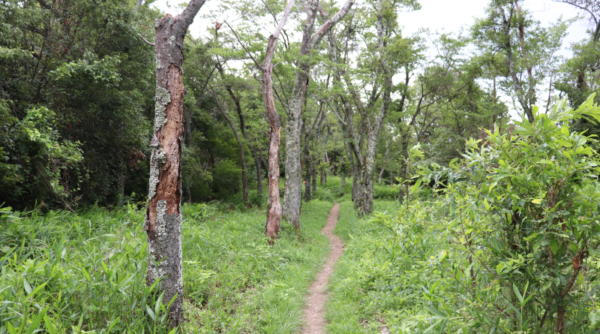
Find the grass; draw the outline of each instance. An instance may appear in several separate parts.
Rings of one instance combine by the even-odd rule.
[[[346,242],[346,248],[329,283],[330,294],[327,306],[328,332],[338,334],[363,333],[377,333],[384,322],[392,333],[490,333],[484,321],[495,318],[495,312],[504,315],[496,323],[512,321],[519,310],[510,307],[504,296],[508,294],[500,287],[494,286],[486,275],[495,275],[471,260],[469,254],[463,250],[461,235],[454,235],[449,226],[458,222],[450,212],[448,202],[442,197],[430,197],[412,201],[409,208],[389,201],[375,201],[375,213],[368,217],[358,218],[349,201],[341,203],[340,220],[334,232]],[[586,284],[582,275],[572,294],[586,294],[579,310],[574,311],[567,322],[567,333],[600,333],[600,317],[594,301],[598,298],[598,283],[595,274],[600,268],[598,253],[596,249],[586,263],[590,281]],[[496,328],[495,333],[521,333],[506,326],[502,329]],[[481,252],[487,251],[490,247],[480,247]],[[471,278],[472,273],[476,273],[477,282]],[[550,314],[548,321],[555,321]]]
[[[56,333],[166,333],[165,308],[154,287],[146,287],[145,280],[147,265],[146,237],[143,228],[144,210],[133,206],[127,206],[122,209],[111,211],[95,207],[76,213],[60,211],[15,213],[4,207],[0,215],[0,334],[41,332]],[[266,246],[264,238],[264,210],[230,210],[229,205],[207,204],[184,205],[183,210],[184,289],[186,332],[201,333],[294,333],[301,325],[305,295],[328,250],[328,240],[318,232],[324,225],[332,203],[316,200],[304,204],[302,218],[303,237],[299,239],[284,227],[281,238],[274,247]]]
[[[390,233],[383,227],[371,222],[371,217],[359,218],[351,201],[345,201],[340,204],[340,215],[338,224],[335,230],[335,234],[342,238],[346,244],[346,248],[330,280],[329,287],[330,292],[326,316],[329,323],[327,329],[329,333],[343,334],[348,333],[376,333],[381,325],[378,320],[381,316],[376,296],[372,295],[369,286],[376,281],[378,275],[386,264],[382,263],[378,257],[381,255],[379,251],[382,245],[382,236],[386,236]],[[374,203],[375,211],[398,211],[398,204],[393,201],[383,201],[379,200]]]

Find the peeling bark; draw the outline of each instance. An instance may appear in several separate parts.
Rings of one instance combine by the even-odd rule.
[[[172,329],[183,324],[183,287],[181,233],[181,147],[183,135],[183,100],[185,92],[182,75],[183,57],[183,40],[189,26],[205,0],[192,0],[180,16],[174,17],[168,14],[155,22],[156,79],[157,79],[154,133],[151,141],[152,151],[150,166],[149,195],[144,228],[147,232],[149,257],[147,283],[149,286],[162,279],[159,291],[164,292],[164,300],[167,302],[176,297],[169,310],[168,320]]]
[[[273,95],[273,87],[272,76],[273,68],[272,61],[280,33],[288,18],[295,1],[290,0],[285,9],[283,16],[274,32],[269,38],[264,61],[261,69],[263,76],[262,82],[263,92],[263,98],[270,125],[270,134],[268,162],[268,180],[269,184],[267,213],[266,230],[266,236],[272,245],[275,239],[279,237],[279,231],[282,215],[279,192],[279,150],[281,134],[281,118],[276,110]]]

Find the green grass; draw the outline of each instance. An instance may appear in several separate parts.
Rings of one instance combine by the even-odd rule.
[[[382,236],[386,236],[390,233],[382,226],[372,223],[369,216],[361,219],[353,208],[353,204],[350,200],[341,203],[339,220],[334,233],[342,238],[346,244],[346,248],[330,280],[329,286],[330,294],[327,306],[327,319],[329,323],[327,329],[329,333],[343,334],[348,333],[376,333],[381,325],[378,320],[381,316],[376,297],[369,290],[369,285],[374,282],[381,271],[385,270],[385,266],[379,258],[379,251],[382,245]],[[396,211],[400,208],[395,201],[375,201],[375,211]]]
[[[293,235],[292,230],[284,227],[281,237],[273,247],[268,247],[263,239],[265,215],[263,209],[244,212],[232,211],[198,225],[186,219],[184,234],[184,256],[186,308],[187,330],[194,333],[295,333],[302,324],[302,310],[308,288],[328,251],[328,239],[319,233],[325,222],[332,203],[315,200],[304,204],[301,217],[303,236],[301,241]]]
[[[143,229],[144,209],[128,206],[118,210],[110,211],[94,207],[82,212],[52,211],[43,215],[36,211],[24,213],[11,213],[5,208],[0,216],[0,333],[31,333],[36,330],[51,333],[166,333],[165,309],[155,291],[145,285],[147,265],[146,237]],[[302,223],[303,237],[299,240],[286,226],[274,247],[267,247],[264,238],[265,210],[232,210],[228,204],[207,204],[186,205],[183,209],[184,290],[186,333],[294,333],[301,325],[306,292],[328,250],[328,240],[318,232],[324,225],[331,203],[315,200],[303,205]]]
[[[504,295],[508,294],[502,288],[492,284],[485,275],[494,275],[496,271],[489,271],[470,258],[470,253],[463,251],[464,234],[455,235],[449,227],[459,221],[450,212],[450,203],[442,197],[411,201],[409,209],[394,202],[375,201],[375,211],[371,216],[359,219],[350,202],[341,203],[340,220],[334,232],[346,242],[346,249],[337,265],[329,285],[330,294],[327,306],[328,332],[338,334],[363,333],[376,333],[384,321],[391,333],[487,333],[491,330],[484,325],[486,318],[493,318],[497,312],[503,315],[500,321],[512,321],[519,310],[510,307]],[[593,308],[593,301],[598,299],[598,281],[594,275],[600,268],[598,253],[595,249],[586,263],[591,280],[584,285],[582,275],[573,292],[587,295],[581,308]],[[590,317],[569,317],[567,333],[600,333],[600,312],[596,308],[579,312],[590,312]],[[518,331],[507,329],[496,329],[495,333],[517,333]],[[556,322],[551,314],[546,321]],[[474,281],[471,275],[474,271],[478,280]],[[480,247],[482,253],[490,247]]]

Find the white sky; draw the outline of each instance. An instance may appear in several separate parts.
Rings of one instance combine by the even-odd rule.
[[[440,31],[457,33],[464,27],[471,25],[475,18],[485,17],[485,9],[489,1],[485,0],[418,0],[423,8],[418,11],[400,13],[399,20],[405,34],[412,34],[417,32],[421,29],[427,29],[433,32]],[[561,17],[565,20],[578,16],[578,12],[575,7],[569,5],[548,0],[525,0],[525,7],[532,12],[534,17],[545,25],[555,22]],[[587,21],[581,20],[571,26],[568,31],[568,35],[564,42],[566,46],[585,37]],[[187,0],[158,0],[153,5],[166,12],[177,14],[183,10],[178,6],[189,1]],[[189,30],[193,36],[203,35],[207,28],[215,23],[210,20],[197,18]],[[218,0],[209,0],[200,11],[204,12],[214,8],[218,4]]]
[[[460,33],[461,29],[466,29],[475,22],[475,18],[485,18],[485,10],[490,0],[419,0],[422,10],[416,11],[399,13],[399,22],[403,29],[403,35],[408,36],[423,30],[427,30],[431,32]],[[542,26],[547,26],[555,22],[559,19],[567,20],[578,16],[580,12],[573,6],[548,0],[525,0],[524,8],[530,11],[535,19],[541,22]],[[556,54],[565,57],[569,57],[571,53],[569,49],[572,44],[587,38],[586,31],[588,27],[587,17],[582,13],[582,19],[570,25],[563,43],[563,48]],[[176,15],[182,11],[181,5],[189,0],[158,0],[152,5],[164,11]],[[190,33],[196,37],[207,34],[207,27],[214,27],[214,20],[201,18],[200,13],[190,28]],[[209,0],[200,11],[206,13],[215,9],[220,1],[217,0]],[[512,118],[520,118],[512,106],[512,102],[507,96],[502,99],[508,104]],[[539,92],[540,99],[538,105],[545,106],[545,97],[549,93],[545,92]],[[230,21],[235,18],[227,17],[226,19]],[[344,0],[335,0],[340,3]],[[430,53],[435,52],[431,48]]]

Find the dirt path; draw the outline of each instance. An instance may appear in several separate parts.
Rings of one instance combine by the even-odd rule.
[[[321,232],[329,238],[331,249],[326,263],[317,275],[316,281],[312,285],[310,289],[311,294],[308,298],[304,313],[305,311],[304,321],[305,325],[301,334],[324,334],[325,330],[326,322],[324,314],[325,310],[324,308],[327,297],[326,290],[328,281],[333,271],[335,265],[342,253],[344,248],[342,240],[333,234],[334,229],[338,221],[339,211],[339,204],[335,204],[331,210],[326,225]]]

